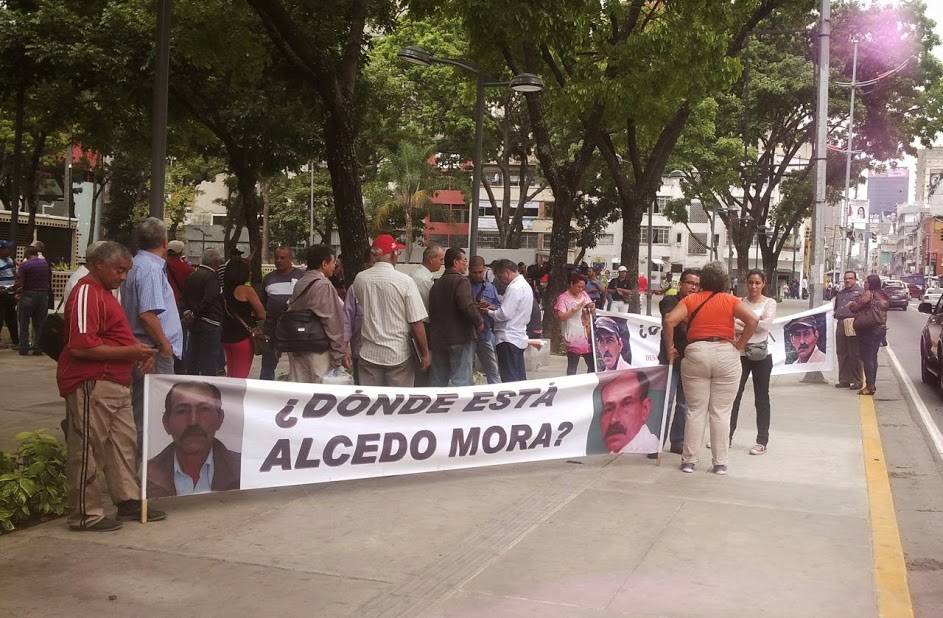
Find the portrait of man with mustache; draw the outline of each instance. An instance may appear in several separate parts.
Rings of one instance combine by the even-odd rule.
[[[600,383],[602,387],[600,394],[601,410],[599,425],[602,439],[610,453],[630,453],[645,454],[657,452],[659,448],[659,438],[651,432],[646,424],[653,408],[653,402],[649,395],[650,383],[648,375],[642,370],[622,372],[606,384],[601,378]]]
[[[820,329],[814,316],[808,316],[791,321],[785,328],[788,340],[794,351],[795,355],[787,353],[786,364],[806,364],[826,362],[827,358],[823,350],[819,348]]]
[[[597,370],[601,372],[631,368],[631,354],[628,330],[618,324],[615,319],[607,317],[600,317],[595,319],[594,330],[598,363]]]
[[[214,385],[206,382],[191,381],[176,383],[166,394],[162,425],[173,442],[148,462],[147,497],[154,498],[240,489],[241,453],[228,450],[215,436],[225,418],[220,390]]]

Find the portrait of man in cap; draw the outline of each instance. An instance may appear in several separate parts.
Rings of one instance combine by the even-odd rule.
[[[631,354],[629,333],[623,321],[608,317],[597,317],[594,324],[594,343],[596,348],[598,371],[611,371],[630,368],[631,364]]]
[[[828,361],[824,350],[825,344],[824,337],[820,341],[821,335],[826,332],[818,323],[815,316],[805,316],[791,321],[785,326],[786,340],[786,364],[812,364]]]

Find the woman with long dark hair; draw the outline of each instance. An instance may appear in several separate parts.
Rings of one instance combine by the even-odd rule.
[[[870,274],[865,281],[865,291],[855,300],[847,305],[855,314],[854,326],[865,375],[866,384],[858,393],[862,395],[873,395],[876,390],[875,385],[876,379],[878,350],[885,337],[888,302],[888,298],[882,289],[880,277],[875,274]]]
[[[773,362],[767,344],[771,326],[776,314],[777,304],[775,299],[767,297],[763,294],[766,283],[766,277],[763,270],[750,270],[747,276],[747,296],[742,299],[742,304],[758,318],[758,324],[756,330],[740,354],[740,360],[742,371],[738,392],[732,408],[730,426],[730,443],[732,441],[737,425],[740,404],[747,379],[752,374],[756,415],[757,433],[756,442],[749,452],[752,456],[766,454],[769,437],[770,417],[771,409],[769,392],[770,378]],[[743,332],[744,323],[738,319],[735,324],[735,330],[738,335]]]
[[[265,310],[254,288],[247,284],[250,274],[249,262],[240,258],[229,260],[224,274],[223,295],[223,318],[221,326],[221,337],[226,358],[227,377],[248,378],[254,354],[253,346],[247,326],[251,328],[257,325],[257,321],[264,321],[266,316]]]

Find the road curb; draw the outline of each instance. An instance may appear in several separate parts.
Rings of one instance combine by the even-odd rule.
[[[916,390],[912,381],[906,373],[890,346],[884,348],[892,368],[912,409],[916,411],[922,425],[924,434],[930,441],[930,449],[937,461],[943,460],[943,434],[932,420],[929,411]]]
[[[863,453],[869,502],[869,508],[872,537],[872,549],[874,565],[874,578],[879,616],[913,617],[913,608],[909,588],[906,564],[901,543],[894,504],[872,396],[859,396],[859,411],[861,419]]]

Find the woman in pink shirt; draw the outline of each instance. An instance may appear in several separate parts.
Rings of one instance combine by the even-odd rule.
[[[585,291],[586,277],[575,271],[570,277],[568,289],[558,297],[554,307],[558,320],[561,324],[562,333],[566,343],[567,359],[567,375],[573,375],[577,373],[579,361],[581,357],[585,360],[588,372],[595,372],[595,365],[589,335],[590,315],[595,312],[595,305]]]

